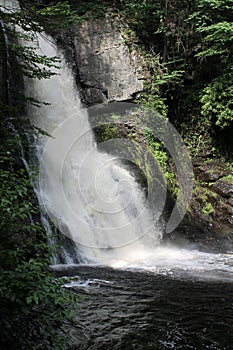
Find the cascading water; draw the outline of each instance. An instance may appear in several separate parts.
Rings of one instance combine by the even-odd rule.
[[[163,350],[178,349],[205,349],[228,350],[232,349],[233,320],[232,315],[232,276],[233,258],[230,250],[224,254],[203,253],[193,249],[185,249],[159,246],[161,230],[155,228],[153,215],[145,202],[145,197],[131,174],[119,166],[118,162],[108,155],[97,150],[86,112],[82,110],[71,72],[62,57],[61,67],[57,75],[48,80],[25,80],[25,93],[41,101],[50,102],[51,106],[43,106],[39,108],[29,107],[28,112],[34,124],[51,134],[51,138],[42,135],[36,142],[34,155],[41,163],[41,178],[36,190],[39,200],[44,204],[51,217],[64,233],[76,240],[81,258],[118,267],[126,266],[130,271],[84,266],[68,266],[75,260],[65,251],[68,257],[66,266],[53,266],[57,277],[67,275],[72,276],[63,287],[71,288],[84,297],[80,303],[74,322],[64,324],[67,337],[67,348],[90,349],[159,349]],[[50,39],[38,35],[39,51],[50,56],[57,54],[57,49]],[[8,322],[10,335],[17,342],[12,325]],[[150,271],[152,273],[137,273],[137,269]],[[42,339],[35,346],[43,346]],[[8,5],[17,3],[8,1]],[[49,225],[46,219],[43,224]]]
[[[85,259],[106,264],[117,259],[128,258],[144,254],[145,250],[159,244],[162,232],[154,226],[152,212],[146,207],[144,194],[130,173],[119,165],[117,161],[109,155],[98,151],[88,119],[87,111],[82,109],[78,93],[74,86],[74,80],[71,72],[61,54],[61,68],[53,71],[57,74],[46,80],[25,81],[26,94],[40,101],[50,102],[51,106],[43,105],[39,108],[30,107],[28,112],[31,116],[32,123],[50,134],[53,138],[41,137],[36,145],[37,158],[41,160],[40,185],[38,189],[38,194],[50,215],[62,232],[77,242],[80,255]],[[57,56],[57,49],[51,39],[43,35],[38,35],[38,52],[49,57]]]
[[[78,92],[75,87],[74,78],[61,53],[59,53],[61,60],[60,69],[56,70],[57,74],[46,80],[33,80],[26,85],[26,92],[38,100],[49,102],[50,106],[44,105],[40,108],[31,107],[29,112],[34,123],[53,137],[41,137],[36,145],[37,156],[41,163],[40,182],[38,189],[38,196],[43,202],[50,216],[63,233],[76,242],[81,262],[93,262],[117,267],[142,268],[155,272],[165,269],[168,271],[177,268],[201,271],[208,271],[213,269],[231,271],[231,255],[211,254],[171,247],[161,247],[160,242],[162,235],[162,229],[155,226],[153,214],[149,207],[143,192],[131,174],[121,166],[112,156],[98,151],[88,119],[88,114],[81,106]],[[39,53],[51,57],[58,54],[57,48],[50,38],[43,35],[37,35]],[[73,261],[69,256],[68,263]]]
[[[34,124],[51,135],[51,137],[41,135],[33,146],[35,150],[34,154],[40,163],[40,183],[36,185],[36,191],[41,204],[44,204],[47,212],[61,232],[76,242],[76,246],[67,245],[62,248],[67,264],[82,262],[93,262],[117,267],[142,268],[156,273],[178,269],[194,271],[207,271],[231,273],[233,264],[231,251],[221,254],[202,253],[194,249],[183,249],[171,247],[161,247],[160,242],[163,230],[156,225],[156,215],[147,203],[145,196],[131,173],[121,166],[115,158],[98,150],[94,139],[87,112],[82,108],[72,73],[65,61],[64,57],[59,53],[61,60],[60,69],[54,69],[55,75],[48,79],[25,79],[25,94],[41,101],[47,102],[51,105],[42,105],[39,109],[32,106],[28,109],[28,114]],[[51,57],[58,55],[58,50],[52,40],[44,35],[35,35],[34,43],[39,53]],[[7,11],[18,9],[18,1],[1,1]],[[46,217],[44,217],[45,226],[50,230]]]
[[[76,253],[80,262],[93,262],[116,267],[141,268],[158,273],[164,270],[168,271],[176,269],[189,269],[193,274],[202,271],[232,271],[232,263],[231,254],[212,254],[199,252],[193,248],[189,250],[172,247],[161,247],[160,242],[162,235],[162,229],[155,225],[155,214],[150,210],[144,194],[132,175],[120,165],[116,159],[108,154],[99,152],[94,139],[92,129],[89,123],[87,111],[82,110],[78,92],[75,87],[73,75],[61,53],[59,53],[61,60],[60,69],[56,70],[57,74],[46,80],[34,80],[26,83],[26,92],[38,100],[49,102],[50,106],[44,105],[40,108],[31,107],[29,112],[34,123],[53,137],[41,137],[36,145],[37,158],[41,161],[40,182],[38,189],[38,196],[44,204],[49,215],[64,234],[76,242],[76,249],[72,253],[67,249],[65,255],[68,256],[67,263],[74,261],[71,255]],[[37,35],[37,42],[39,53],[51,57],[59,54],[56,46],[51,39],[43,35]]]

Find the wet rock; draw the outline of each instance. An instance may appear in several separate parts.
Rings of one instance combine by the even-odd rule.
[[[205,182],[210,182],[215,181],[221,178],[221,173],[213,172],[204,172],[199,175],[199,179]]]
[[[233,183],[231,179],[232,172],[229,167],[223,162],[217,161],[199,162],[194,164],[194,172],[197,182],[193,194],[191,205],[191,219],[196,223],[199,228],[205,232],[213,232],[218,237],[222,238],[233,239]]]
[[[220,195],[225,198],[230,198],[233,194],[233,184],[223,179],[220,179],[213,185],[211,187],[212,190]]]
[[[207,162],[209,163],[200,164],[202,165],[198,164],[197,165],[196,167],[194,163],[194,171],[196,175],[197,179],[198,179],[204,182],[213,182],[218,180],[221,178],[230,174],[230,171],[225,168],[224,164],[220,164],[216,162]]]
[[[227,201],[229,205],[233,207],[233,198],[229,198]]]

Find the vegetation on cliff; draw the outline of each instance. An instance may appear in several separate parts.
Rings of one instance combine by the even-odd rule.
[[[49,67],[56,65],[56,59],[52,60],[36,55],[33,49],[18,45],[19,34],[15,32],[15,26],[19,25],[25,30],[24,39],[29,35],[31,30],[39,32],[44,29],[58,33],[61,29],[72,30],[70,26],[74,20],[79,23],[87,19],[104,16],[108,10],[124,18],[129,23],[128,41],[134,41],[140,46],[144,53],[146,63],[151,75],[145,85],[145,90],[139,101],[168,117],[181,133],[197,166],[197,185],[196,192],[201,208],[194,207],[214,222],[216,200],[224,204],[221,212],[223,217],[229,211],[231,198],[224,192],[228,184],[232,184],[232,176],[229,171],[229,163],[219,170],[219,165],[212,165],[216,168],[214,178],[208,164],[216,164],[222,158],[224,162],[231,161],[233,113],[233,67],[232,62],[233,52],[233,0],[151,0],[91,1],[21,1],[21,9],[12,14],[0,10],[0,15],[6,27],[0,29],[0,74],[2,78],[0,96],[0,123],[1,147],[0,152],[1,174],[1,198],[0,211],[1,215],[0,238],[0,308],[2,315],[0,326],[8,348],[33,348],[33,341],[37,341],[37,349],[53,348],[58,349],[64,346],[59,335],[54,336],[54,328],[61,328],[63,320],[71,318],[70,307],[77,299],[62,288],[60,283],[54,279],[48,271],[48,267],[53,251],[48,247],[46,232],[40,222],[40,215],[32,187],[32,182],[22,161],[22,148],[27,154],[27,144],[25,136],[29,137],[37,132],[30,124],[25,116],[24,103],[31,103],[39,105],[45,101],[35,101],[29,96],[23,96],[19,92],[23,85],[22,75],[46,79],[50,77]],[[148,129],[146,135],[151,147],[168,172],[168,158],[160,144],[150,134]],[[18,81],[16,89],[9,94],[9,79]],[[207,160],[206,171],[203,167],[202,160]],[[48,68],[42,69],[38,68],[39,62]],[[7,30],[8,44],[4,39]],[[9,339],[9,328],[12,332]],[[175,188],[174,179],[170,173]]]
[[[215,156],[216,151],[215,144],[221,153],[232,151],[231,135],[233,119],[232,108],[232,99],[233,87],[232,79],[233,73],[232,69],[233,31],[232,21],[233,15],[233,0],[223,0],[160,0],[156,1],[150,0],[93,1],[69,1],[73,10],[79,16],[80,21],[104,16],[108,10],[113,15],[118,15],[124,18],[129,25],[127,43],[137,42],[143,50],[151,75],[145,86],[145,93],[141,100],[163,114],[168,116],[172,123],[186,136],[192,150],[198,149],[193,156]]]
[[[75,295],[70,293],[62,287],[62,281],[56,280],[48,270],[52,255],[56,252],[56,247],[49,246],[47,234],[41,222],[41,215],[33,187],[34,174],[26,169],[26,160],[28,156],[28,140],[36,137],[38,130],[31,125],[25,111],[25,105],[31,103],[39,107],[45,101],[37,101],[30,96],[23,96],[23,75],[29,78],[48,79],[51,75],[50,68],[57,64],[57,58],[51,59],[36,53],[33,47],[19,45],[19,41],[26,40],[31,36],[33,31],[40,32],[44,26],[46,19],[31,8],[24,7],[16,9],[10,13],[6,7],[0,7],[0,14],[2,21],[0,25],[0,71],[1,83],[0,106],[0,133],[1,137],[0,158],[1,173],[0,202],[0,213],[1,217],[0,230],[0,277],[1,349],[63,349],[65,340],[62,327],[65,321],[72,320],[73,316],[72,310],[78,299]],[[18,33],[17,26],[21,27],[25,32]],[[59,16],[65,21],[66,13]],[[37,22],[37,18],[41,18],[41,22]]]
[[[233,129],[232,98],[233,93],[232,74],[233,1],[209,0],[195,0],[191,1],[181,0],[142,1],[136,0],[109,1],[87,1],[84,5],[83,1],[70,1],[71,6],[85,16],[91,18],[101,17],[106,11],[110,17],[117,16],[125,21],[128,26],[123,39],[131,51],[135,46],[140,47],[144,57],[146,70],[150,72],[144,83],[144,91],[136,101],[150,107],[169,119],[181,134],[188,148],[193,161],[196,182],[190,211],[197,224],[205,231],[232,233],[232,198],[228,199],[214,190],[218,184],[218,179],[228,176],[232,171],[232,133]],[[176,196],[176,171],[172,163],[171,158],[162,145],[147,132],[146,137],[150,148],[161,165],[161,161],[171,192]],[[204,170],[210,168],[215,175],[211,182],[203,179],[209,175]],[[203,191],[210,191],[210,196],[201,201]],[[206,163],[205,167],[201,166]]]

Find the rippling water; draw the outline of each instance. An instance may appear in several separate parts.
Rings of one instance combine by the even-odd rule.
[[[231,254],[210,254],[193,251],[176,251],[165,260],[165,253],[169,254],[169,250],[164,250],[157,259],[157,266],[152,264],[152,260],[141,257],[140,264],[128,265],[124,262],[123,267],[114,268],[97,266],[55,266],[57,276],[73,276],[66,286],[84,297],[80,302],[75,326],[67,329],[69,336],[69,349],[106,349],[126,349],[214,349],[218,350],[233,349],[233,294],[232,277],[233,269],[232,265],[233,259]]]

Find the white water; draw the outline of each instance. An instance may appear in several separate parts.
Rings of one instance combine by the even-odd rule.
[[[64,58],[60,54],[62,61],[58,75],[48,80],[36,80],[32,82],[26,81],[26,92],[38,100],[50,102],[51,106],[44,106],[40,109],[30,108],[28,112],[36,125],[52,134],[56,138],[41,137],[36,144],[37,157],[41,158],[46,143],[50,140],[43,157],[41,187],[37,189],[38,198],[44,201],[46,208],[63,232],[75,240],[84,261],[88,260],[100,264],[104,264],[117,268],[127,268],[135,270],[145,270],[155,273],[173,274],[175,268],[190,272],[192,276],[203,272],[207,278],[222,277],[221,273],[226,273],[230,279],[233,272],[233,259],[232,252],[225,254],[217,254],[203,253],[196,250],[181,249],[172,247],[163,247],[159,246],[161,231],[154,228],[153,219],[149,209],[144,206],[144,196],[130,174],[119,166],[109,155],[99,153],[95,148],[95,143],[86,112],[81,108],[80,101],[71,72],[66,65]],[[51,56],[58,55],[56,47],[49,39],[40,36],[35,44],[40,46],[39,52]],[[8,12],[18,10],[18,1],[0,1],[0,5],[3,5]],[[72,264],[73,260],[67,251],[67,263]],[[94,175],[98,175],[97,183]]]
[[[33,89],[35,98],[40,100],[49,101],[52,105],[33,110],[33,117],[38,126],[52,134],[54,138],[50,139],[43,156],[41,185],[39,194],[45,203],[47,209],[63,232],[76,241],[84,261],[107,265],[117,268],[125,268],[149,271],[153,273],[161,273],[172,274],[176,269],[191,272],[191,276],[203,274],[209,278],[225,278],[222,273],[227,273],[230,279],[233,271],[233,254],[214,254],[200,252],[194,249],[181,249],[174,247],[162,247],[159,243],[162,234],[161,230],[155,229],[151,212],[144,205],[145,199],[134,178],[113,159],[109,155],[98,152],[88,120],[87,114],[81,107],[78,93],[74,86],[73,76],[61,55],[62,60],[60,74],[48,80],[34,81]],[[42,53],[51,56],[57,54],[55,47],[45,38],[39,36],[39,45]],[[43,138],[37,144],[37,151],[39,156],[49,138]]]
[[[29,112],[34,123],[53,137],[41,137],[36,143],[37,156],[41,163],[40,180],[38,194],[50,216],[63,233],[72,238],[77,244],[79,248],[79,254],[86,260],[99,263],[108,264],[113,260],[121,259],[130,255],[137,255],[153,246],[158,246],[161,238],[161,230],[155,228],[152,214],[146,206],[146,198],[131,174],[120,166],[117,160],[107,154],[101,153],[97,150],[86,111],[82,109],[78,93],[74,86],[73,76],[60,52],[61,62],[60,69],[56,71],[57,75],[45,80],[34,79],[33,82],[26,81],[26,92],[38,100],[49,102],[51,106],[44,105],[40,108],[30,107]],[[39,45],[38,53],[51,57],[58,54],[55,46],[50,39],[38,34],[36,45]]]
[[[233,277],[233,252],[220,253],[216,254],[205,252],[201,252],[195,249],[181,248],[173,246],[168,246],[166,247],[160,247],[146,251],[146,254],[139,256],[136,260],[130,257],[126,260],[113,261],[111,266],[115,268],[120,268],[139,271],[149,271],[149,273],[167,275],[177,277],[197,277],[198,279],[219,280],[228,280],[232,281]]]

